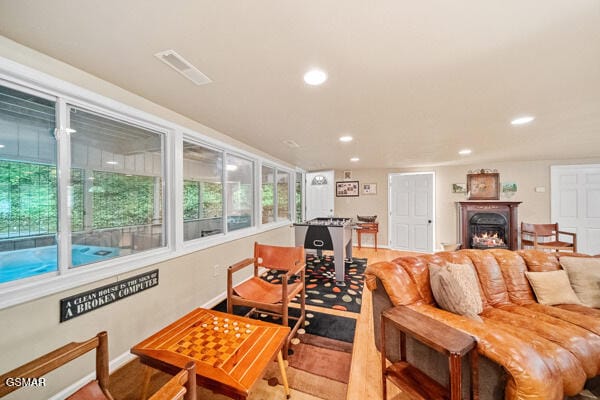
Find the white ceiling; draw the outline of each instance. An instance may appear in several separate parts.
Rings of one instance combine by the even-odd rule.
[[[442,165],[517,160],[586,158],[600,156],[600,2],[596,0],[456,0],[400,1],[329,0],[307,1],[277,0],[236,1],[178,0],[56,0],[50,1],[0,0],[0,34],[86,71],[286,161],[308,169],[381,168]],[[153,57],[156,52],[173,48],[214,81],[205,86],[196,86]],[[305,85],[301,79],[306,69],[317,66],[327,71],[330,80],[318,88]],[[512,127],[509,120],[526,113],[537,117],[531,125]],[[350,134],[356,139],[350,144],[339,143],[338,136]],[[474,152],[469,156],[458,156],[457,151],[468,146]],[[293,150],[282,142],[291,138],[301,146]],[[351,156],[361,157],[358,163],[349,162]]]

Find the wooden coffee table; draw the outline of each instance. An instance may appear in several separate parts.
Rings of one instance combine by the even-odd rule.
[[[191,360],[196,363],[197,384],[201,386],[235,399],[246,399],[253,384],[261,378],[267,366],[276,357],[280,368],[286,397],[290,394],[281,350],[287,338],[290,328],[221,312],[198,308],[131,348],[131,353],[138,356],[144,365],[175,375]],[[149,381],[153,370],[147,367],[143,388],[142,399],[146,400]]]

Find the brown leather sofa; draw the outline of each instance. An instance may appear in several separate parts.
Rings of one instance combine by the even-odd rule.
[[[554,255],[535,250],[512,251],[506,250],[462,250],[415,257],[401,257],[389,262],[381,262],[368,266],[366,273],[366,284],[373,293],[373,312],[376,344],[380,349],[380,314],[389,307],[404,306],[473,336],[477,342],[477,350],[480,356],[479,369],[479,391],[481,400],[500,399],[556,400],[575,395],[585,388],[600,396],[600,310],[579,305],[546,306],[538,303],[525,275],[525,271],[548,271],[560,269],[560,264]],[[483,304],[482,322],[442,310],[435,303],[429,283],[429,265],[442,266],[449,262],[473,265],[478,276]],[[442,384],[448,382],[447,360],[443,356],[407,337],[408,360]],[[386,352],[391,362],[399,360],[399,335],[393,330],[386,330]],[[466,399],[469,386],[469,368],[463,368],[463,391]]]

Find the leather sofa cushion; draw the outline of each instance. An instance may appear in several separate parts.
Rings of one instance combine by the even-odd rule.
[[[536,295],[537,300],[541,304],[549,305],[566,304],[582,304],[571,287],[566,271],[560,270],[558,271],[536,272],[524,272]]]
[[[560,264],[567,272],[571,285],[577,296],[585,306],[600,308],[600,259],[596,258],[566,257],[564,256],[560,258]]]
[[[479,291],[478,282],[473,267],[468,264],[458,264],[448,263],[444,266],[430,265],[430,280],[432,292],[437,303],[442,309],[477,320],[481,320],[478,316],[483,310],[482,301]]]

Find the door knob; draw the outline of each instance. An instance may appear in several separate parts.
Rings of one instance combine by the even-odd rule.
[[[432,220],[428,220],[428,223],[431,224],[432,222]]]

